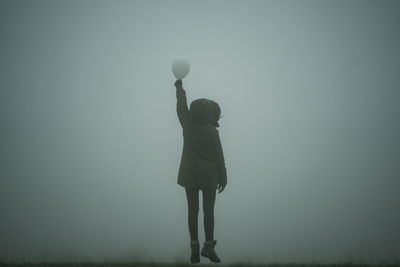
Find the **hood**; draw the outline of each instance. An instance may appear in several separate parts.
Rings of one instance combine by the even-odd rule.
[[[190,106],[190,116],[192,123],[200,125],[204,125],[210,123],[215,127],[219,127],[218,121],[221,113],[219,105],[214,101],[206,98],[201,98],[193,101]]]

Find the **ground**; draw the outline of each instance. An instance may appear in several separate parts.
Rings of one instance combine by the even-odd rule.
[[[268,263],[264,264],[248,263],[219,264],[215,264],[207,262],[193,265],[189,263],[183,262],[170,263],[152,262],[143,262],[121,263],[110,262],[98,263],[81,262],[73,263],[54,263],[50,262],[32,263],[24,262],[26,263],[0,262],[0,267],[174,267],[205,266],[235,267],[306,267],[368,267],[372,266],[379,267],[395,267],[400,266],[400,262],[386,262],[372,264],[362,263],[346,262],[348,263],[334,263],[330,264],[314,263],[289,263],[285,264],[281,263]]]

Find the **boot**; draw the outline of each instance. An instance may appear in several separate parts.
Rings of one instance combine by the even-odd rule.
[[[199,241],[197,240],[191,240],[190,244],[191,248],[191,257],[190,259],[192,264],[201,262],[200,261],[200,257],[199,253],[200,249]]]
[[[217,255],[214,249],[216,244],[216,240],[210,240],[204,242],[204,246],[201,251],[201,255],[205,257],[209,258],[210,261],[218,263],[221,261],[219,257]]]

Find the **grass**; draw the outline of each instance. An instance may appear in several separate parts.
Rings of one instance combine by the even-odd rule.
[[[351,262],[331,263],[318,263],[314,262],[308,263],[267,263],[263,264],[259,263],[245,263],[241,262],[228,264],[214,264],[209,262],[192,265],[192,264],[185,262],[166,263],[158,262],[132,262],[128,263],[108,262],[97,263],[93,262],[65,262],[61,263],[57,262],[42,262],[38,263],[22,262],[24,263],[16,262],[0,262],[0,267],[72,267],[184,267],[203,266],[205,265],[210,266],[233,267],[304,267],[373,267],[391,267],[400,266],[400,262],[384,262],[371,264],[359,262],[359,263],[349,261]]]

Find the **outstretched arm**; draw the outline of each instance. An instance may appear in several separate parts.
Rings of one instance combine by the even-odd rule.
[[[176,88],[177,108],[176,106],[177,113],[181,126],[183,127],[185,123],[189,120],[189,113],[187,103],[186,93],[182,86],[182,80],[177,80],[175,83]]]

